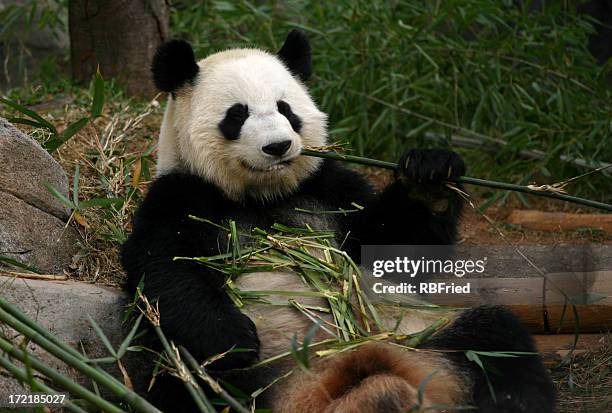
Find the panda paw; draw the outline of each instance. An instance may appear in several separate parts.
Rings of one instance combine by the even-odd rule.
[[[398,164],[398,179],[407,185],[441,185],[447,180],[453,180],[465,174],[465,166],[461,157],[455,152],[442,149],[413,149],[404,153]]]
[[[225,325],[222,331],[217,332],[217,338],[227,342],[217,344],[224,349],[228,352],[221,357],[212,362],[210,366],[211,370],[224,370],[248,367],[259,360],[259,355],[260,343],[255,325],[249,317],[241,313],[237,317],[223,321]]]

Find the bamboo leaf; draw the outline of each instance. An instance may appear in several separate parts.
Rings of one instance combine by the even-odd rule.
[[[79,170],[79,165],[77,164],[75,168],[75,170],[73,178],[73,205],[74,203],[76,209],[78,209],[79,203],[79,181],[80,177]]]
[[[54,125],[49,122],[40,115],[34,111],[25,107],[20,105],[14,101],[4,98],[0,98],[0,102],[35,120],[43,127],[47,129],[53,133],[51,134],[57,135],[58,132]]]
[[[23,124],[31,126],[37,128],[45,128],[47,127],[39,122],[25,118],[15,117],[8,118],[8,120],[12,123]]]
[[[137,319],[129,333],[125,338],[121,344],[117,352],[117,357],[122,358],[129,347],[134,337],[138,330],[141,321],[143,317],[142,313]]]
[[[100,71],[98,66],[94,79],[93,100],[91,110],[91,117],[95,119],[101,115],[104,105],[105,98],[104,93],[104,81],[101,75]]]
[[[54,152],[56,150],[70,139],[79,131],[86,125],[89,120],[88,118],[83,118],[71,124],[59,135],[51,139],[44,144],[44,148],[50,153]]]
[[[75,204],[63,194],[61,192],[51,185],[47,183],[43,183],[43,186],[54,196],[63,204],[68,208],[72,210],[77,208]]]
[[[487,372],[482,361],[479,356],[479,353],[471,350],[465,352],[467,359],[477,364],[482,370],[485,377],[488,388],[493,400],[496,402],[496,396]]]
[[[297,334],[293,335],[291,343],[291,353],[292,355],[303,369],[307,370],[310,368],[309,361],[309,348],[313,339],[317,332],[320,327],[320,321],[317,321],[308,331],[303,340],[302,348],[300,350],[297,339]]]
[[[427,375],[424,379],[420,381],[417,391],[418,402],[420,406],[423,405],[424,397],[425,393],[425,389],[427,385],[431,380],[433,377],[437,372],[438,371],[433,371]]]
[[[116,361],[117,357],[118,359],[117,354],[112,345],[100,327],[94,319],[89,315],[88,314],[88,318],[90,322],[96,333],[106,348],[109,352],[115,359]]]
[[[8,257],[2,256],[0,256],[0,262],[3,262],[21,269],[38,274],[43,274],[43,272],[39,269],[34,266],[24,263],[16,259]]]

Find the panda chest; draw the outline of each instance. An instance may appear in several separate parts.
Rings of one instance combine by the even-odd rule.
[[[325,308],[328,304],[324,298],[311,296],[301,293],[314,291],[297,273],[286,270],[245,273],[235,279],[235,286],[242,291],[262,292],[282,291],[286,294],[271,294],[263,296],[265,302],[250,302],[240,309],[255,323],[261,343],[260,358],[264,359],[278,355],[290,348],[293,335],[303,336],[312,326],[312,321],[297,310],[295,306]],[[255,227],[269,228],[276,223],[301,229],[308,227],[314,230],[339,230],[334,214],[320,213],[327,208],[320,203],[310,200],[297,200],[290,203],[260,211],[245,211],[244,220],[235,219],[240,232],[247,234]],[[329,338],[323,330],[317,334],[317,340]],[[329,323],[333,322],[329,313],[321,316]],[[311,253],[317,255],[316,250]]]
[[[258,208],[246,208],[242,210],[234,212],[234,217],[229,216],[228,218],[236,221],[237,226],[240,231],[247,234],[254,228],[259,228],[267,230],[271,230],[274,224],[280,224],[287,227],[302,229],[308,228],[317,231],[333,231],[337,232],[339,229],[338,223],[335,215],[329,213],[329,207],[325,205],[321,202],[310,198],[297,198],[287,202],[270,206],[265,206]]]

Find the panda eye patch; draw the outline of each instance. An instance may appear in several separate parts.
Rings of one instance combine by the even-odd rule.
[[[239,138],[240,133],[242,126],[248,117],[249,115],[249,110],[247,105],[238,103],[230,107],[226,112],[224,119],[219,123],[218,127],[226,139],[231,140],[235,140]]]
[[[296,115],[292,110],[290,105],[286,102],[282,100],[277,101],[277,106],[279,113],[286,117],[290,123],[292,128],[296,133],[300,132],[302,126],[302,122],[299,116]]]

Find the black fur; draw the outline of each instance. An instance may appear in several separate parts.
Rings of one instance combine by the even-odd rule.
[[[227,110],[226,115],[223,120],[219,123],[218,127],[226,139],[231,140],[235,140],[239,138],[241,129],[249,114],[248,106],[244,104],[236,103]]]
[[[479,356],[487,371],[486,376],[476,363],[467,359],[464,352],[447,353],[462,371],[468,371],[474,382],[473,402],[480,413],[554,413],[555,399],[554,386],[538,355],[523,355],[516,357],[505,357]],[[470,350],[494,352],[504,351],[538,353],[533,340],[521,322],[506,308],[499,306],[481,306],[464,312],[448,327],[432,337],[423,347],[437,349]],[[495,400],[492,396],[487,382],[487,375],[494,392]]]
[[[277,54],[280,59],[284,62],[287,67],[293,74],[298,76],[302,81],[306,81],[310,78],[312,73],[311,54],[311,49],[310,44],[304,32],[298,29],[293,29],[288,35],[283,45]]]
[[[293,130],[297,133],[301,132],[302,123],[301,118],[292,111],[291,107],[286,101],[281,100],[277,102],[277,106],[279,113],[286,117],[290,123]]]
[[[398,164],[396,180],[379,195],[368,202],[365,209],[359,213],[349,215],[346,220],[346,229],[349,235],[345,243],[345,250],[358,261],[362,245],[450,245],[455,243],[457,235],[457,223],[463,207],[463,200],[441,184],[448,174],[448,167],[452,166],[451,179],[465,173],[465,167],[461,158],[454,152],[443,150],[419,150],[415,149],[405,153]],[[431,206],[442,201],[446,203],[446,207],[438,212],[434,212]],[[336,190],[329,188],[330,193]]]
[[[449,151],[440,149],[420,150],[413,149],[405,153],[401,158],[399,162],[399,170],[401,175],[419,185],[439,182],[445,179],[453,179],[465,174],[465,166],[462,160],[456,153]],[[435,162],[435,164],[428,164],[428,162]]]
[[[228,350],[233,346],[256,350],[252,352],[235,353],[217,362],[217,368],[233,368],[242,366],[256,360],[259,346],[254,324],[235,307],[223,289],[225,278],[218,272],[206,270],[200,265],[187,261],[172,261],[175,256],[191,257],[218,254],[218,237],[222,237],[218,230],[209,225],[198,223],[188,218],[190,214],[219,221],[225,214],[224,209],[227,205],[218,189],[193,175],[169,174],[156,180],[136,214],[133,232],[122,248],[122,263],[128,274],[128,289],[134,293],[140,279],[144,275],[144,292],[150,299],[158,300],[162,324],[167,334],[178,345],[183,345],[199,360]]]
[[[151,68],[155,85],[160,90],[165,92],[174,93],[184,85],[194,80],[198,74],[199,68],[195,59],[194,53],[189,43],[182,40],[172,40],[161,45],[156,51]]]

